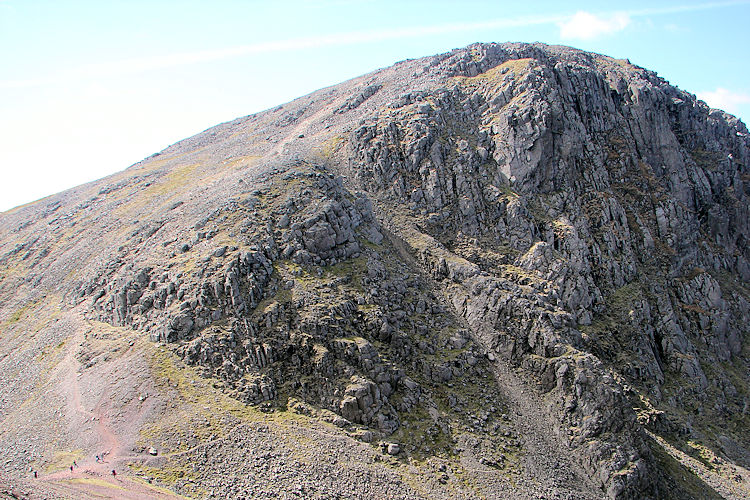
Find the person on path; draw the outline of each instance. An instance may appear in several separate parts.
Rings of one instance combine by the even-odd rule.
[[[70,467],[71,474],[72,473],[74,468],[72,464]]]
[[[115,479],[116,477],[116,473],[115,469],[112,469],[112,474]]]
[[[96,461],[98,464],[100,460],[100,459],[99,455],[95,455]]]
[[[36,479],[38,478],[38,474],[36,470],[33,471],[34,477]]]

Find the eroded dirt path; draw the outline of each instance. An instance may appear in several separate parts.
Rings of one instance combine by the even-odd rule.
[[[160,499],[184,498],[176,494],[156,487],[130,474],[126,464],[134,460],[144,460],[145,456],[132,453],[139,423],[143,417],[144,407],[136,403],[130,404],[124,412],[113,414],[115,406],[108,399],[114,397],[116,392],[108,390],[107,384],[137,384],[139,380],[125,376],[118,376],[120,365],[127,366],[126,361],[116,359],[105,361],[96,369],[102,373],[97,376],[83,373],[82,366],[77,356],[84,345],[86,324],[81,321],[81,327],[66,342],[67,353],[55,369],[60,381],[57,389],[67,403],[66,415],[68,428],[79,429],[82,434],[94,433],[86,437],[86,441],[95,443],[95,453],[89,453],[68,468],[52,473],[39,475],[39,480],[65,498]],[[83,393],[99,401],[91,408],[87,407]],[[116,417],[133,426],[117,426],[113,424]],[[119,358],[129,358],[128,354],[133,348],[132,342]],[[88,377],[88,386],[83,381],[84,377]],[[89,422],[96,422],[93,426],[85,426]]]

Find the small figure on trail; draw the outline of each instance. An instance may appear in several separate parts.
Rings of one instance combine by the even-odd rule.
[[[100,458],[99,455],[95,455],[96,461],[98,463],[100,462]]]
[[[112,473],[113,477],[117,478],[116,477],[116,473],[115,469],[112,469]]]
[[[75,460],[74,459],[73,464],[74,467],[78,467],[78,466]]]
[[[35,479],[38,478],[38,474],[36,470],[33,471],[34,477]]]
[[[70,467],[71,474],[72,473],[74,468],[72,464]]]

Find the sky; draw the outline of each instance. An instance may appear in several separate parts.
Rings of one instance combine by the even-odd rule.
[[[124,169],[157,151],[214,125],[278,105],[308,93],[406,59],[438,54],[476,42],[538,42],[562,44],[621,58],[655,71],[671,83],[748,122],[750,118],[750,0],[724,1],[629,1],[612,10],[606,2],[394,0],[191,1],[129,0],[0,0],[0,212]]]

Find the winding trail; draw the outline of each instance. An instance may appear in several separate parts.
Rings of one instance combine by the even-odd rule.
[[[120,436],[111,422],[111,418],[101,400],[91,411],[82,404],[80,375],[79,370],[82,364],[75,358],[78,348],[84,339],[82,329],[78,329],[68,340],[66,355],[56,367],[60,377],[58,389],[67,401],[69,423],[96,421],[95,430],[99,460],[90,454],[78,461],[76,466],[52,473],[39,475],[39,480],[65,498],[128,499],[136,500],[185,498],[170,491],[156,487],[137,477],[130,475],[126,462],[134,460],[144,460],[144,455],[133,455],[126,452],[127,448],[133,446],[125,436]]]

